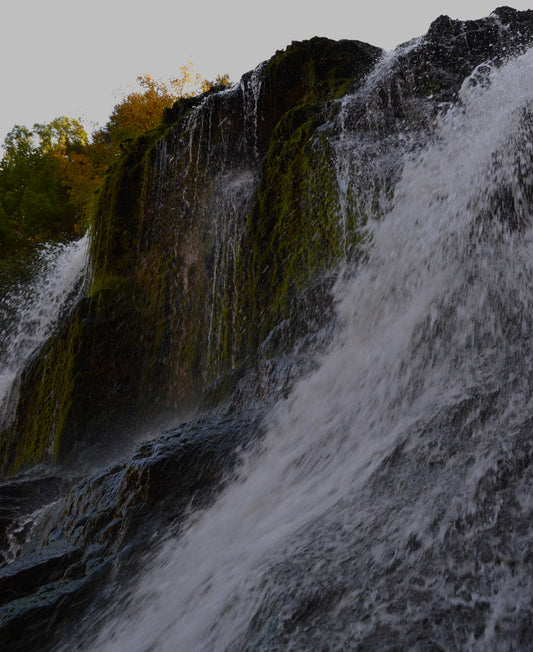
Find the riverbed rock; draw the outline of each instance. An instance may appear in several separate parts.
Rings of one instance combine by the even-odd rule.
[[[78,483],[44,512],[34,516],[35,524],[15,553],[15,559],[0,567],[0,640],[13,651],[53,650],[59,637],[69,626],[79,630],[81,611],[105,604],[108,588],[116,582],[126,581],[137,572],[145,549],[179,532],[187,515],[192,511],[205,509],[237,471],[243,454],[260,441],[262,415],[256,410],[229,415],[214,415],[173,428],[156,439],[139,445],[130,456]]]

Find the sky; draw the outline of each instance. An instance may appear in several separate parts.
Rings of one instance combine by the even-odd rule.
[[[47,122],[61,115],[81,118],[88,132],[105,123],[114,106],[126,93],[136,90],[136,76],[146,73],[157,79],[168,79],[176,76],[180,66],[191,60],[196,71],[209,80],[227,72],[233,82],[293,41],[319,36],[360,40],[391,50],[397,45],[426,32],[431,22],[440,15],[446,14],[453,18],[470,19],[486,16],[505,2],[479,0],[113,0],[0,0],[0,77],[3,89],[0,111],[0,144],[15,123],[30,127],[37,122]],[[515,0],[510,5],[517,9],[533,8],[533,2]]]

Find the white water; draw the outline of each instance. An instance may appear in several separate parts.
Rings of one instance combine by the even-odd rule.
[[[7,325],[0,334],[0,424],[10,415],[5,415],[6,403],[14,382],[25,361],[50,335],[62,311],[74,301],[73,291],[78,286],[85,269],[88,240],[88,235],[77,241],[69,244],[47,245],[40,251],[34,264],[37,270],[30,284],[21,284],[10,292],[2,301],[2,308],[6,313],[1,321]],[[15,400],[8,400],[11,405]]]
[[[491,84],[466,83],[462,90],[462,106],[447,113],[437,127],[435,142],[415,160],[406,161],[389,216],[370,227],[372,245],[366,265],[352,278],[339,286],[341,329],[317,372],[298,384],[290,397],[275,408],[261,455],[246,460],[241,476],[206,513],[198,515],[180,539],[167,541],[139,582],[121,617],[106,624],[93,647],[108,650],[183,650],[268,649],[268,637],[288,631],[285,649],[310,649],[345,641],[355,642],[376,623],[396,624],[398,617],[366,597],[369,616],[364,622],[352,607],[363,590],[372,593],[354,559],[356,544],[370,567],[384,563],[411,536],[417,536],[423,551],[443,540],[449,523],[472,508],[478,478],[492,465],[495,444],[519,426],[521,417],[532,408],[526,373],[533,360],[530,342],[533,312],[533,233],[524,187],[532,183],[532,151],[533,55],[532,51],[491,74]],[[457,487],[430,487],[421,497],[393,478],[382,478],[393,486],[373,502],[365,488],[384,461],[403,443],[415,459],[429,457],[429,444],[418,434],[466,397],[488,394],[504,386],[514,390],[501,398],[497,417],[472,427],[471,439],[476,461],[462,469]],[[291,619],[302,597],[340,587],[342,598],[335,607],[330,631],[299,632],[300,639],[289,638]],[[489,624],[478,641],[469,641],[469,648],[494,649],[498,617],[530,600],[518,578],[504,581],[503,592],[488,598]],[[522,225],[511,230],[493,197],[505,190],[508,210]],[[445,582],[430,576],[421,579],[438,599],[451,600]],[[435,531],[428,527],[441,494],[442,526]],[[258,634],[252,618],[259,613],[264,630]],[[523,508],[531,511],[531,501],[523,500]],[[425,463],[413,467],[413,478]]]

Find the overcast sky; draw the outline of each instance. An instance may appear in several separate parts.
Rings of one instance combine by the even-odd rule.
[[[442,13],[463,20],[489,15],[498,5],[494,0],[209,0],[0,0],[0,61],[3,90],[0,112],[0,144],[13,125],[48,121],[60,115],[81,117],[90,132],[97,123],[103,124],[123,92],[134,90],[137,74],[147,73],[156,78],[169,79],[190,58],[196,70],[210,80],[218,74],[229,73],[233,81],[290,43],[317,35],[336,39],[345,38],[362,40],[390,50],[400,43],[426,32],[430,23]],[[517,9],[528,9],[533,3],[514,0],[511,5]]]

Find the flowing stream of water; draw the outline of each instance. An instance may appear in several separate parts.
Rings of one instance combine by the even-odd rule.
[[[473,612],[483,600],[483,626],[470,641],[451,627],[448,644],[494,650],[499,621],[529,602],[532,582],[511,572],[511,564],[485,567],[500,589],[492,593],[482,581],[462,592],[447,581],[453,559],[456,567],[472,568],[479,563],[475,547],[490,533],[474,523],[491,498],[480,494],[480,482],[515,445],[526,416],[532,414],[531,391],[533,304],[533,236],[531,213],[533,178],[533,50],[497,70],[480,69],[462,86],[460,103],[440,118],[431,144],[415,158],[406,160],[389,215],[369,225],[368,260],[338,288],[339,331],[316,371],[299,383],[289,397],[274,409],[262,451],[246,460],[239,477],[208,510],[195,516],[181,538],[168,540],[153,558],[119,616],[108,621],[93,647],[108,650],[342,649],[379,631],[401,628],[406,608],[414,622],[428,605],[460,604]],[[516,489],[517,517],[530,517],[533,507],[526,484]],[[453,530],[466,517],[473,523],[467,534]],[[427,597],[418,601],[411,592],[414,585]],[[455,551],[453,532],[466,550]]]
[[[68,244],[49,245],[42,248],[33,264],[37,270],[30,283],[19,282],[2,300],[2,331],[0,335],[0,426],[9,420],[11,408],[16,402],[16,377],[26,360],[50,335],[64,310],[74,303],[81,286],[81,281],[86,268],[86,257],[88,242],[88,235],[79,240]]]

